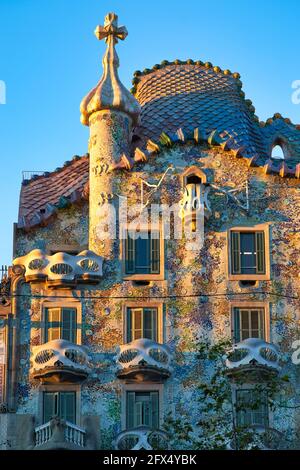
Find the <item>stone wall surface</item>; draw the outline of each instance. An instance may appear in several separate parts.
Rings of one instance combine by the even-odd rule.
[[[152,197],[151,202],[172,205],[182,198],[181,175],[186,168],[195,164],[207,174],[213,186],[208,196],[213,214],[205,223],[205,238],[203,247],[191,255],[187,249],[185,240],[165,240],[165,280],[151,282],[150,286],[137,286],[131,281],[123,281],[120,272],[119,244],[114,244],[114,260],[104,260],[102,279],[98,285],[54,291],[43,284],[24,285],[18,311],[21,330],[19,351],[20,365],[18,379],[17,414],[39,416],[39,381],[30,378],[29,370],[32,347],[41,344],[42,313],[45,297],[66,297],[80,302],[82,307],[82,343],[91,349],[93,371],[81,389],[81,415],[98,415],[101,419],[101,448],[110,448],[116,435],[121,429],[121,404],[122,382],[115,377],[116,367],[114,359],[118,346],[123,343],[123,313],[125,304],[134,299],[138,305],[145,305],[145,296],[153,298],[146,303],[157,302],[164,304],[165,339],[174,354],[173,374],[164,385],[164,416],[170,411],[178,417],[185,413],[193,423],[197,420],[197,400],[197,381],[208,372],[201,369],[197,356],[197,343],[202,336],[214,341],[231,336],[231,307],[234,302],[265,302],[270,311],[270,340],[279,346],[289,360],[292,342],[298,338],[299,324],[299,306],[293,298],[298,295],[300,286],[298,249],[300,241],[299,192],[296,180],[265,174],[258,168],[248,166],[245,160],[237,159],[228,152],[206,146],[178,145],[153,157],[146,163],[135,166],[134,171],[112,172],[115,194],[127,196],[128,205],[140,203],[140,178],[157,183],[170,164],[175,170],[166,175],[160,188]],[[258,282],[256,286],[242,287],[239,281],[228,281],[227,230],[234,226],[252,225],[266,223],[270,225],[270,249],[271,279]],[[60,210],[55,219],[49,224],[26,233],[19,229],[16,240],[16,256],[21,256],[36,248],[46,249],[67,244],[85,246],[88,241],[88,208],[86,203]],[[245,185],[247,180],[249,185],[249,200],[250,210],[248,215],[217,189],[229,189]],[[274,420],[283,428],[290,426],[291,413],[277,412]],[[298,384],[300,379],[299,370],[295,366],[292,371],[292,382]]]

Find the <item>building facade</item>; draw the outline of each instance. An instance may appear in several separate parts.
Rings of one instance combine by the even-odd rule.
[[[253,388],[253,369],[260,382],[269,374],[289,374],[289,394],[285,405],[274,411],[265,406],[243,412],[242,423],[252,428],[273,429],[282,436],[277,448],[299,448],[300,414],[297,395],[300,373],[291,353],[296,352],[299,327],[299,267],[300,223],[299,218],[300,128],[278,114],[266,122],[259,122],[251,101],[245,99],[239,74],[199,61],[166,61],[142,72],[135,72],[131,93],[124,87],[118,77],[119,60],[114,46],[127,35],[126,28],[118,26],[116,15],[111,13],[95,31],[96,37],[106,41],[102,78],[81,102],[81,120],[89,129],[88,154],[74,158],[52,172],[25,178],[21,188],[19,216],[14,232],[14,261],[1,282],[0,332],[1,376],[0,449],[152,449],[159,441],[161,447],[169,448],[169,439],[164,424],[167,415],[179,420],[184,415],[193,426],[200,421],[198,379],[208,375],[199,359],[198,344],[201,337],[216,343],[225,338],[232,340],[232,349],[224,363],[232,382],[234,401]],[[234,379],[236,373],[242,375],[244,384],[237,386]],[[285,157],[279,159],[274,152],[279,145]]]

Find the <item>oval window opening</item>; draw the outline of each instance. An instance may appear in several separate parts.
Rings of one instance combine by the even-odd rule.
[[[281,146],[279,145],[275,145],[272,150],[271,158],[277,160],[284,160],[284,153]]]

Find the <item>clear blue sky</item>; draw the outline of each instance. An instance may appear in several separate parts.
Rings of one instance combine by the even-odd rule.
[[[259,118],[264,120],[279,111],[295,123],[300,123],[300,106],[291,102],[291,83],[300,78],[299,36],[300,0],[151,0],[147,1],[123,0],[0,0],[0,79],[5,81],[7,89],[7,105],[0,105],[1,206],[0,213],[0,263],[10,263],[12,248],[12,223],[17,220],[18,202],[22,170],[41,170],[50,171],[61,165],[75,154],[82,154],[87,151],[88,129],[79,123],[79,106],[81,98],[95,85],[101,74],[101,60],[105,45],[98,42],[93,34],[96,25],[103,23],[104,14],[114,10],[119,16],[120,23],[126,25],[129,32],[128,38],[117,46],[121,62],[120,76],[126,86],[131,88],[131,78],[135,70],[149,67],[166,59],[200,59],[240,73],[246,97],[253,100]]]

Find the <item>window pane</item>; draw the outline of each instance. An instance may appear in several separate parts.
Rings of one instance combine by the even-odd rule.
[[[44,392],[43,397],[43,419],[44,423],[46,423],[52,419],[57,413],[55,409],[55,401],[57,394],[52,392]]]
[[[127,308],[127,342],[142,338],[152,339],[154,341],[158,341],[158,333],[157,329],[158,321],[158,312],[157,308]]]
[[[238,425],[244,426],[255,425],[267,425],[268,419],[268,415],[267,398],[264,393],[260,393],[256,391],[252,390],[238,390],[236,395],[237,405],[237,419]]]
[[[257,273],[262,274],[266,273],[265,272],[265,249],[264,232],[256,232],[256,239],[255,237],[256,243],[256,248],[257,268]]]
[[[159,428],[159,393],[157,392],[151,392],[151,414],[152,412],[151,419],[151,427],[157,429]]]
[[[241,323],[241,338],[242,340],[246,339],[250,337],[249,320],[249,311],[247,310],[242,310],[240,311]]]
[[[140,237],[135,240],[135,273],[140,274],[146,274],[150,273],[150,244],[149,233],[147,238],[142,238]]]
[[[238,274],[241,272],[241,268],[240,263],[241,265],[240,244],[240,233],[238,232],[232,232],[231,235],[231,262],[232,274]]]
[[[160,271],[160,245],[159,232],[152,232],[151,237],[151,272],[154,273],[159,273]]]
[[[134,420],[135,412],[134,408],[135,404],[135,392],[127,392],[126,409],[126,425],[127,429],[133,428],[134,426]]]
[[[63,308],[62,311],[62,318],[61,335],[61,339],[63,339],[73,342],[71,343],[76,343],[77,318],[76,317],[76,309],[71,309]]]
[[[149,426],[157,429],[159,425],[158,420],[159,394],[156,391],[154,392],[127,392],[127,427],[145,426]]]
[[[144,338],[152,339],[153,341],[157,341],[157,309],[153,309],[145,308],[143,312],[143,334]]]
[[[75,410],[76,402],[76,397],[75,392],[61,392],[59,395],[60,400],[59,407],[59,416],[63,419],[72,423],[76,423],[76,412],[75,414],[76,408]]]
[[[256,262],[255,239],[255,233],[241,232],[240,235],[240,242],[241,264],[241,274],[256,274]]]
[[[132,236],[130,236],[130,231],[127,235],[125,242],[125,267],[126,273],[134,273],[135,261],[135,251],[134,246],[135,248],[135,242]]]
[[[258,338],[265,339],[265,329],[264,325],[265,313],[263,308],[259,309],[248,309],[234,308],[234,315],[235,319],[234,324],[234,338],[239,341],[252,337],[253,338]]]

